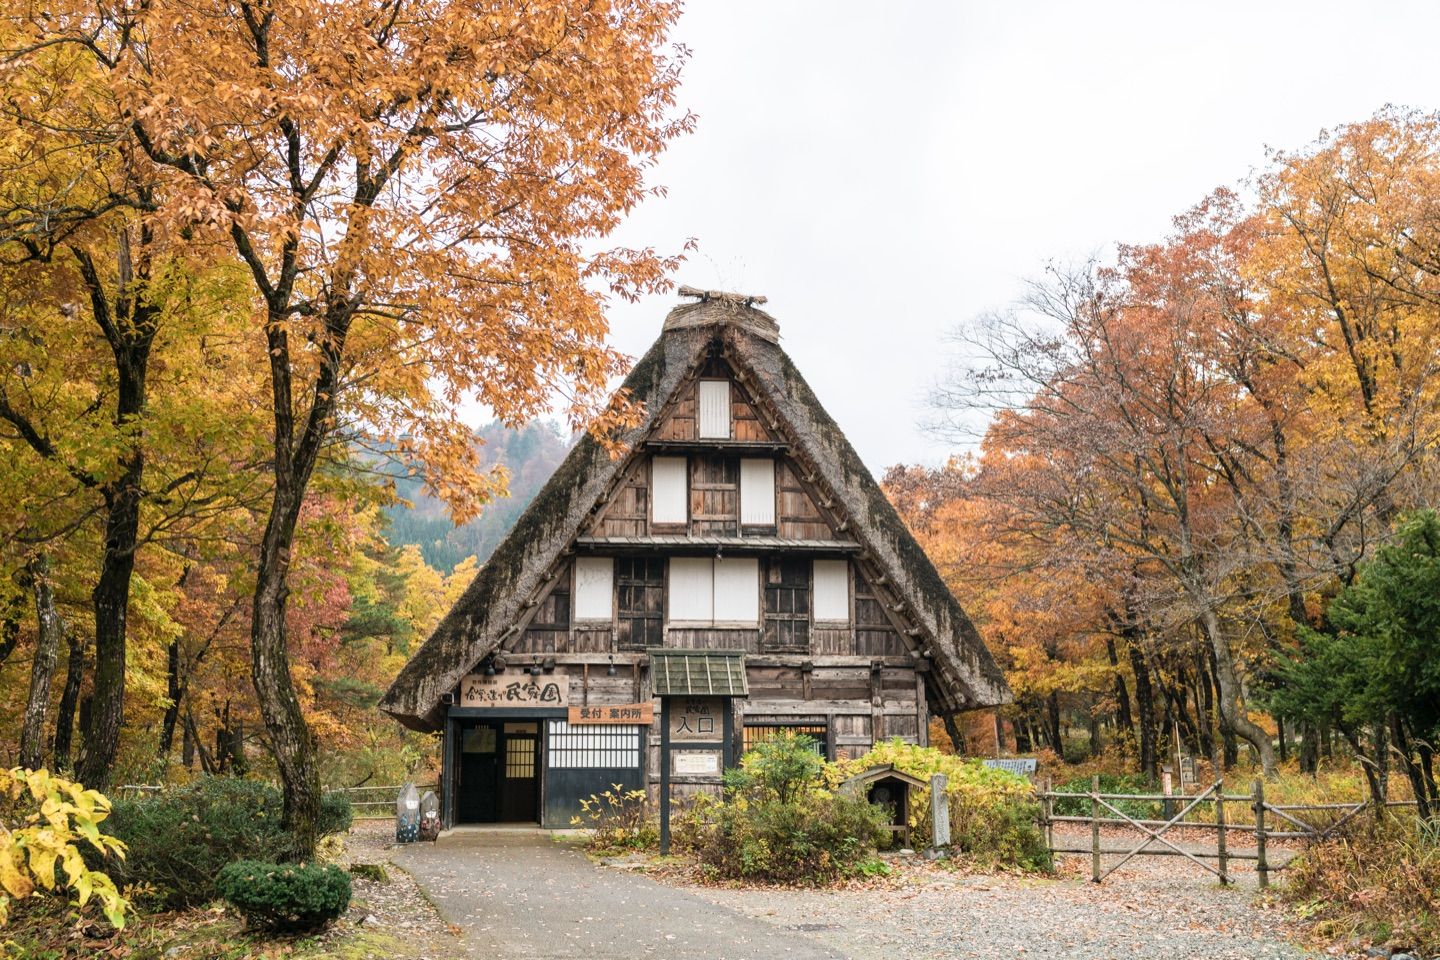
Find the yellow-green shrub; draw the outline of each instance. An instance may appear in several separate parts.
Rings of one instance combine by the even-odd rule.
[[[944,774],[948,781],[946,790],[950,813],[952,846],[957,850],[984,864],[1049,870],[1053,862],[1037,823],[1040,810],[1031,784],[1021,776],[989,767],[980,762],[894,739],[875,745],[870,752],[857,759],[828,765],[825,776],[832,786],[867,769],[888,764],[928,783],[933,774]],[[931,836],[929,790],[916,790],[911,793],[908,815],[913,843],[928,846]]]
[[[101,852],[124,856],[124,844],[99,830],[99,824],[109,815],[110,803],[104,795],[42,770],[0,770],[0,889],[0,926],[7,921],[11,900],[21,900],[41,890],[72,890],[80,906],[95,896],[108,920],[118,928],[124,926],[126,903],[107,874],[88,867],[78,845],[82,840]]]

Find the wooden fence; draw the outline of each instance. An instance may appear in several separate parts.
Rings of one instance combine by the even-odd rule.
[[[349,796],[356,820],[392,819],[395,814],[395,805],[401,791],[405,788],[404,784],[328,788],[323,792]],[[135,797],[157,792],[163,789],[163,785],[151,784],[126,784],[114,789],[112,795],[116,797]],[[416,784],[417,791],[423,795],[424,791],[438,789],[437,784]]]
[[[1041,825],[1052,854],[1090,854],[1092,881],[1098,883],[1136,856],[1181,856],[1217,877],[1221,884],[1231,884],[1230,867],[1232,861],[1254,861],[1258,888],[1267,889],[1271,875],[1286,866],[1271,855],[1271,841],[1313,842],[1333,835],[1339,828],[1376,807],[1370,802],[1303,804],[1277,804],[1266,801],[1263,780],[1256,779],[1249,794],[1226,794],[1223,779],[1192,795],[1102,793],[1097,775],[1088,793],[1057,792],[1047,778],[1036,794],[1041,806]],[[1086,824],[1090,830],[1090,846],[1082,848],[1057,846],[1054,827],[1056,823]],[[1124,849],[1103,849],[1101,828],[1115,828],[1138,835],[1138,842]],[[1133,817],[1120,808],[1123,803],[1159,805],[1164,819]],[[1208,843],[1183,845],[1172,838],[1175,830],[1196,831],[1213,836]],[[1056,814],[1056,804],[1070,801],[1089,808],[1086,815]],[[1232,850],[1229,839],[1234,832],[1253,839],[1253,848]],[[1414,807],[1414,801],[1391,801],[1386,807]],[[1104,856],[1119,854],[1120,858],[1106,867],[1101,863]]]

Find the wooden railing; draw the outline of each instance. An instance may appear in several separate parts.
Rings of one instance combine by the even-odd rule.
[[[1052,854],[1090,854],[1092,881],[1098,883],[1136,856],[1177,856],[1187,859],[1218,878],[1220,884],[1231,884],[1230,861],[1254,861],[1259,889],[1268,888],[1271,874],[1287,865],[1272,858],[1269,843],[1276,840],[1318,841],[1333,835],[1342,826],[1376,807],[1372,802],[1301,804],[1272,804],[1265,799],[1264,780],[1255,780],[1250,794],[1226,794],[1223,779],[1192,795],[1102,793],[1098,776],[1092,779],[1090,793],[1057,792],[1047,779],[1037,790],[1043,831]],[[1054,827],[1057,822],[1088,825],[1091,845],[1084,848],[1057,846]],[[1102,844],[1101,828],[1115,828],[1138,834],[1139,842],[1125,850],[1105,850]],[[1125,802],[1159,804],[1164,811],[1162,820],[1131,816],[1119,807]],[[1184,846],[1172,838],[1177,830],[1211,832],[1214,840],[1198,850],[1193,842]],[[1056,815],[1056,801],[1088,801],[1089,815]],[[1235,832],[1253,837],[1253,850],[1234,850],[1227,838]],[[1385,807],[1415,807],[1414,801],[1390,801]],[[1248,812],[1247,822],[1233,822],[1230,814]],[[1106,866],[1102,862],[1105,855],[1120,854],[1120,859]]]
[[[393,819],[397,799],[405,784],[326,788],[324,792],[328,794],[343,794],[349,797],[356,820]],[[157,792],[165,788],[161,784],[127,784],[114,788],[113,795],[117,797],[133,797]],[[437,784],[415,784],[417,790],[422,796],[425,791],[438,789]]]

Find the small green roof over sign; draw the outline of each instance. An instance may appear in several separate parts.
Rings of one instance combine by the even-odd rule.
[[[713,696],[742,697],[749,696],[743,650],[702,650],[663,648],[649,648],[647,652],[650,662],[654,694],[658,696]]]

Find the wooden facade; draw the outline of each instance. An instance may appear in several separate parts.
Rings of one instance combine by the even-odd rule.
[[[543,569],[516,564],[510,583],[485,584],[486,569],[426,647],[462,641],[489,610],[475,610],[473,594],[533,584],[505,625],[485,621],[495,634],[489,643],[470,643],[464,668],[442,659],[453,685],[426,714],[398,709],[414,686],[430,680],[411,664],[381,706],[413,726],[444,730],[443,806],[446,823],[517,818],[565,827],[583,797],[616,783],[657,788],[662,712],[653,695],[647,651],[664,648],[742,653],[748,696],[715,703],[671,704],[671,742],[685,739],[687,724],[703,725],[729,758],[780,729],[805,731],[831,759],[861,755],[877,740],[895,737],[924,744],[933,702],[982,706],[978,682],[959,692],[953,679],[965,666],[946,656],[937,670],[937,642],[921,627],[913,571],[900,570],[875,548],[878,535],[910,537],[901,527],[878,531],[825,482],[826,471],[736,346],[740,336],[773,341],[748,305],[703,328],[667,322],[665,337],[702,338],[702,348],[665,394],[649,396],[648,420],[588,504],[569,495],[564,532],[545,530],[558,546]],[[671,772],[672,796],[716,787],[721,770],[697,749]],[[651,724],[588,726],[589,717],[615,714],[589,708],[653,706]],[[977,660],[987,683],[999,675],[981,647],[960,651]],[[506,544],[491,562],[534,551],[533,544]],[[956,607],[930,619],[967,622]],[[526,514],[545,508],[544,493]],[[527,535],[524,517],[512,537]],[[481,803],[477,791],[498,795]]]

